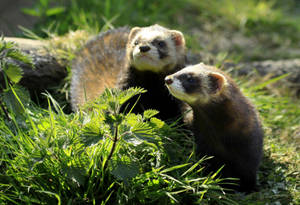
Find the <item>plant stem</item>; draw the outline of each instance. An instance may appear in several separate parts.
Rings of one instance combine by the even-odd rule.
[[[116,123],[114,136],[113,140],[113,144],[108,157],[106,161],[104,166],[104,170],[107,168],[108,162],[111,158],[115,150],[116,145],[118,140],[118,128],[119,124],[117,123]]]

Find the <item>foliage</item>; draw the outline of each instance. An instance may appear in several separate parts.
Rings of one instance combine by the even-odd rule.
[[[299,184],[300,178],[299,172],[300,166],[300,156],[299,152],[300,142],[297,136],[299,136],[300,126],[300,106],[299,99],[293,99],[289,96],[276,96],[265,89],[267,83],[263,81],[259,83],[256,81],[246,79],[239,81],[242,87],[242,91],[254,102],[261,116],[265,131],[264,144],[264,157],[261,164],[258,176],[259,186],[259,191],[245,196],[236,195],[235,198],[241,204],[300,204],[300,188]],[[269,84],[279,80],[285,76],[281,76],[274,79],[268,80]]]
[[[23,53],[18,49],[16,47],[13,42],[8,42],[4,41],[3,37],[1,37],[0,42],[0,65],[1,77],[2,81],[0,85],[0,106],[3,113],[8,120],[9,118],[7,109],[14,111],[14,114],[19,115],[23,114],[22,103],[27,106],[30,100],[29,93],[25,89],[18,85],[18,84],[21,79],[23,75],[23,71],[18,63],[23,63],[28,64],[33,67],[33,64],[31,58]]]
[[[207,2],[190,0],[191,3],[197,7],[197,9],[204,12],[197,18],[204,18],[205,20],[196,19],[199,21],[218,21],[217,25],[222,28],[226,28],[228,26],[233,27],[234,29],[243,31],[250,35],[251,34],[257,35],[260,32],[267,32],[269,35],[273,32],[285,32],[287,33],[282,33],[283,35],[296,38],[294,35],[295,32],[299,31],[299,27],[292,22],[286,21],[288,17],[285,14],[281,9],[275,6],[276,1],[256,0],[248,1],[250,0],[227,0],[213,1]],[[278,30],[284,25],[286,29],[282,30]]]
[[[152,1],[143,1],[135,0],[131,1],[119,0],[106,0],[102,1],[94,0],[85,1],[77,0],[72,1],[68,0],[62,0],[58,1],[54,0],[38,0],[33,8],[27,8],[22,11],[29,15],[38,16],[40,21],[37,25],[37,31],[40,35],[41,28],[47,28],[56,25],[55,29],[59,35],[67,32],[70,30],[85,29],[94,32],[98,32],[101,30],[105,30],[114,26],[135,25],[144,26],[149,24],[170,21],[170,16],[174,16],[180,7],[177,6],[182,5],[183,5],[183,2],[178,0],[173,0],[172,3],[176,5],[176,7],[172,6],[170,8],[170,1],[160,1],[156,0]]]
[[[0,157],[0,202],[11,204],[29,203],[91,204],[101,201],[105,204],[158,204],[184,203],[213,204],[223,203],[232,204],[230,198],[241,204],[300,204],[300,157],[299,153],[300,113],[299,99],[295,99],[290,96],[278,96],[265,90],[266,82],[250,80],[243,81],[239,78],[241,88],[252,100],[260,112],[265,131],[264,146],[264,156],[258,175],[259,191],[246,195],[242,193],[224,194],[218,185],[225,182],[212,175],[202,176],[202,160],[196,159],[193,153],[192,139],[176,127],[168,125],[154,117],[156,112],[151,110],[138,114],[117,113],[122,99],[143,91],[139,90],[122,93],[115,91],[109,91],[96,102],[90,105],[94,110],[87,108],[78,113],[65,114],[53,99],[49,96],[49,109],[45,110],[32,105],[30,101],[22,100],[21,92],[17,92],[14,86],[8,90],[11,96],[20,100],[13,102],[23,102],[9,109],[9,118],[0,118],[1,146]],[[34,31],[40,35],[46,35],[53,39],[54,33],[56,37],[72,30],[83,29],[93,34],[106,29],[125,25],[134,26],[142,26],[158,23],[184,31],[188,47],[198,52],[203,50],[206,55],[212,56],[207,62],[215,62],[218,66],[227,61],[290,57],[295,56],[289,54],[290,48],[295,49],[299,44],[299,13],[300,4],[295,0],[240,0],[200,1],[196,0],[180,1],[134,1],[114,0],[96,1],[38,0],[33,8],[24,10],[27,14],[38,16],[39,20]],[[205,31],[210,35],[218,34],[222,37],[239,34],[251,41],[251,47],[235,47],[231,50],[215,48],[211,41],[205,44]],[[67,33],[66,38],[58,39],[59,48],[63,50],[63,57],[69,60],[74,56],[72,52],[77,49],[60,44],[70,38]],[[244,57],[249,51],[253,52],[248,59]],[[87,40],[87,35],[83,34],[81,40]],[[6,101],[6,105],[14,105],[10,101]],[[211,40],[216,41],[219,36],[215,36]]]
[[[123,113],[119,112],[121,106],[132,96],[143,94],[144,90],[136,88],[132,88],[122,92],[118,90],[106,90],[98,100],[79,112],[68,115],[64,114],[58,104],[49,96],[49,107],[47,111],[36,107],[25,109],[26,117],[21,120],[13,117],[11,122],[0,118],[1,145],[0,200],[5,203],[17,204],[21,203],[32,204],[128,204],[162,204],[194,202],[195,204],[206,203],[230,204],[235,203],[226,196],[219,185],[225,181],[217,177],[215,173],[208,176],[202,176],[203,167],[201,163],[205,159],[195,160],[192,151],[191,141],[187,135],[173,127],[154,117],[157,111],[147,109],[143,114]],[[188,144],[177,143],[184,138]],[[176,148],[176,152],[172,151]]]
[[[8,86],[8,82],[17,83],[19,82],[22,77],[23,72],[19,65],[16,64],[13,60],[25,63],[30,65],[33,66],[32,62],[29,56],[26,55],[16,48],[13,42],[9,42],[5,41],[4,40],[2,36],[0,39],[0,67],[2,71],[3,69],[3,74],[6,81],[6,86]]]
[[[40,0],[35,3],[34,8],[27,8],[23,11],[30,15],[38,16],[38,22],[35,26],[34,32],[43,37],[49,36],[49,31],[61,35],[72,30],[83,29],[92,34],[112,28],[126,25],[131,26],[147,26],[151,24],[157,23],[183,31],[186,37],[188,47],[198,52],[200,51],[204,61],[209,62],[215,59],[219,52],[227,52],[230,56],[244,60],[273,59],[278,57],[285,58],[299,57],[298,43],[300,39],[300,27],[298,23],[300,19],[298,13],[300,5],[298,0],[288,0],[284,2],[277,0],[215,0],[207,1],[189,0],[185,1],[175,0],[160,1],[156,0],[152,1],[130,0],[132,1],[116,0],[110,0],[100,1],[94,0],[84,1],[76,0],[72,1],[68,0]]]

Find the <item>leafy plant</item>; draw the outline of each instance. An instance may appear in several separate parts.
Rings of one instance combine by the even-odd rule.
[[[33,66],[32,62],[30,57],[21,52],[20,50],[16,48],[15,44],[12,42],[6,41],[5,42],[3,37],[1,37],[0,42],[0,68],[2,69],[7,88],[9,83],[9,82],[16,83],[18,83],[22,77],[23,73],[22,69],[16,64],[13,60],[19,61],[30,65]]]
[[[41,28],[43,29],[51,27],[53,32],[54,31],[61,35],[71,30],[84,29],[94,33],[103,30],[117,26],[124,26],[129,24],[134,25],[145,26],[150,24],[173,20],[169,16],[175,16],[176,12],[184,2],[177,0],[172,1],[172,5],[174,4],[178,6],[169,6],[171,5],[169,1],[162,2],[157,0],[151,1],[143,1],[135,0],[131,1],[119,0],[106,0],[102,1],[94,0],[85,1],[77,0],[62,0],[58,1],[52,0],[41,0],[36,2],[35,7],[23,9],[23,12],[29,15],[38,16],[39,20],[36,26],[38,29],[34,30],[39,34],[42,35]],[[48,13],[53,15],[46,14]]]
[[[38,17],[43,18],[54,16],[62,13],[65,11],[65,7],[61,6],[55,6],[50,8],[50,6],[51,0],[39,0],[38,3],[35,4],[34,8],[23,8],[22,10],[24,13],[29,15]]]
[[[7,119],[9,119],[7,108],[11,110],[14,110],[17,115],[19,115],[24,111],[21,107],[21,101],[26,104],[29,102],[29,95],[27,91],[23,88],[18,85],[18,84],[21,79],[23,75],[23,71],[17,62],[27,63],[33,67],[33,64],[31,58],[23,53],[15,47],[14,43],[5,41],[3,37],[1,37],[0,42],[0,67],[2,76],[1,80],[0,89],[0,102],[1,108]],[[20,96],[18,97],[15,96]]]
[[[124,91],[116,90],[106,90],[100,98],[81,111],[68,115],[64,114],[58,104],[49,95],[49,110],[44,110],[36,107],[31,110],[26,110],[26,118],[21,126],[15,119],[9,124],[0,118],[1,145],[0,162],[2,168],[0,172],[0,199],[6,203],[53,204],[122,204],[126,203],[141,204],[159,204],[181,203],[192,201],[196,204],[212,201],[222,204],[229,204],[234,203],[223,192],[219,184],[224,183],[223,179],[218,179],[215,172],[208,176],[202,176],[202,159],[198,161],[194,159],[190,145],[179,144],[177,140],[190,137],[175,128],[154,117],[157,111],[147,110],[143,114],[123,113],[119,112],[121,106],[131,97],[142,94],[145,90],[137,88],[132,88]],[[170,157],[169,147],[178,149],[177,155]]]

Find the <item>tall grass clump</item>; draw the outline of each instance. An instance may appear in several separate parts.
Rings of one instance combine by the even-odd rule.
[[[207,177],[202,175],[203,167],[202,163],[203,159],[195,159],[193,152],[193,144],[191,138],[176,128],[175,124],[169,125],[156,118],[157,111],[147,110],[140,114],[126,113],[121,113],[120,108],[128,99],[145,91],[136,87],[125,91],[113,90],[106,90],[98,100],[77,113],[66,115],[55,101],[49,95],[49,108],[46,110],[33,106],[29,109],[24,107],[24,114],[23,118],[17,118],[11,113],[11,121],[0,118],[0,142],[1,146],[0,157],[0,200],[5,204],[142,204],[152,204],[191,203],[198,204],[209,203],[234,204],[219,185],[225,182],[213,173]]]

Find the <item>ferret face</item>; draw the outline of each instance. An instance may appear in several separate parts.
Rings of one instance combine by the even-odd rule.
[[[208,69],[203,63],[192,66],[189,66],[173,74],[166,77],[165,80],[166,85],[173,96],[191,105],[198,103],[202,104],[206,104],[214,100],[218,99],[218,96],[222,93],[223,89],[227,84],[227,80],[222,74],[217,72],[213,70]]]
[[[183,36],[179,31],[171,30],[165,28],[157,25],[141,28],[136,27],[131,30],[129,37],[127,48],[127,55],[129,59],[131,64],[137,69],[141,71],[151,71],[157,73],[163,72],[167,72],[172,69],[176,65],[180,63],[184,60],[184,54],[185,44]]]

